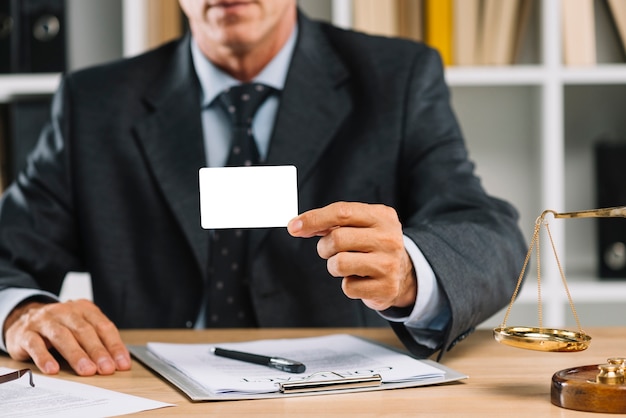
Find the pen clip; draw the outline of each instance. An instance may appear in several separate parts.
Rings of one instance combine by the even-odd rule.
[[[335,372],[318,372],[312,374],[306,378],[300,380],[281,383],[279,385],[280,392],[285,394],[311,392],[329,390],[337,390],[357,388],[362,388],[380,386],[382,382],[382,376],[379,374],[369,376],[347,377]],[[330,374],[337,376],[338,378],[333,379],[313,380],[318,375],[323,375]]]

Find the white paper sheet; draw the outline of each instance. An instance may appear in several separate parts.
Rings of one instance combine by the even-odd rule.
[[[240,343],[206,344],[183,344],[150,342],[147,346],[150,352],[179,370],[214,394],[233,393],[270,393],[279,391],[278,383],[304,379],[313,374],[323,372],[334,372],[346,377],[380,375],[383,383],[416,381],[436,377],[444,377],[444,371],[406,355],[349,335],[340,334],[319,337],[295,339],[264,340]],[[301,374],[287,373],[264,366],[216,356],[211,353],[211,348],[215,346],[262,355],[282,357],[303,362],[306,366],[306,371]],[[316,375],[316,378],[337,378],[329,374],[325,376]]]
[[[28,382],[28,376],[24,376],[17,380],[0,384],[0,417],[30,417],[39,416],[64,418],[79,417],[107,417],[127,414],[176,405],[151,400],[104,389],[93,386],[40,375],[33,375],[35,387],[31,387]],[[0,375],[14,371],[7,368],[0,368]]]

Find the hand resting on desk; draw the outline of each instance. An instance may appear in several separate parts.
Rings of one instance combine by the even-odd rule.
[[[129,352],[123,342],[116,327],[100,310],[95,304],[87,300],[79,300],[60,303],[27,302],[14,309],[5,322],[5,339],[8,352],[13,359],[24,361],[32,358],[36,366],[45,374],[57,374],[60,368],[59,364],[50,351],[53,347],[69,364],[78,375],[89,376],[97,373],[103,375],[113,374],[117,370],[129,370],[131,364]]]

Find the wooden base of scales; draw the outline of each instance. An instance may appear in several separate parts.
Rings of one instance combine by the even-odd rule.
[[[591,412],[610,413],[626,413],[626,385],[624,381],[624,366],[623,359],[609,359],[609,363],[602,365],[593,365],[577,367],[561,370],[553,375],[551,387],[551,402],[555,405],[568,409]]]

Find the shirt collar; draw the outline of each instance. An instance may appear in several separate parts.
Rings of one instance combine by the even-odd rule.
[[[194,68],[199,79],[202,91],[202,101],[201,103],[203,108],[211,104],[216,97],[227,88],[240,84],[240,81],[227,74],[211,63],[202,53],[192,37],[191,47],[191,51]],[[277,90],[283,90],[289,66],[289,63],[294,50],[297,37],[298,28],[296,26],[285,44],[278,53],[252,81],[267,85]]]

